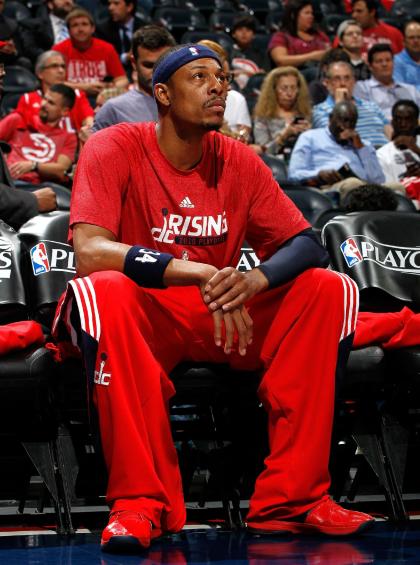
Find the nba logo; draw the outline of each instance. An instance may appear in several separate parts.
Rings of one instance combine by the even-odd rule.
[[[196,56],[199,54],[197,48],[193,47],[190,47],[189,50],[191,54],[191,55]]]
[[[46,250],[45,244],[42,242],[34,246],[30,251],[31,259],[33,271],[36,276],[50,271],[50,266]]]
[[[363,260],[362,256],[353,238],[347,238],[340,246],[340,248],[346,261],[348,266],[351,267]]]

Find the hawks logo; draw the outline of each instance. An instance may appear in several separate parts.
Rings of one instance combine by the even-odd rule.
[[[22,147],[22,152],[27,160],[35,160],[39,162],[44,163],[51,161],[54,157],[56,150],[56,146],[54,141],[50,138],[43,134],[37,133],[31,133],[30,137],[35,147]]]
[[[358,248],[356,243],[353,238],[347,238],[340,246],[340,248],[346,261],[348,266],[351,267],[363,260],[362,256]]]

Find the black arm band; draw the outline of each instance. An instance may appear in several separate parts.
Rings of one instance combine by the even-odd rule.
[[[140,286],[148,288],[165,288],[163,281],[163,277],[166,267],[173,257],[173,255],[146,248],[139,246],[132,246],[129,250],[126,256],[124,266],[124,274],[126,275]]]
[[[260,264],[258,267],[268,279],[270,288],[274,288],[288,282],[309,268],[321,267],[324,268],[328,266],[329,262],[329,256],[325,249],[321,244],[312,229],[308,229],[298,234],[289,240],[284,244],[266,261]]]

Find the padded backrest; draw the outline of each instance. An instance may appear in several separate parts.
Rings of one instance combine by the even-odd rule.
[[[287,167],[283,160],[279,158],[272,155],[264,154],[261,157],[262,159],[270,168],[276,181],[280,183],[287,180]]]
[[[21,246],[18,236],[15,231],[0,219],[0,324],[4,324],[25,319],[27,318],[27,311],[24,285],[20,270]]]
[[[389,212],[359,212],[335,217],[326,224],[322,232],[322,240],[330,255],[333,269],[346,273],[355,280],[364,296],[364,303],[371,301],[372,309],[384,309],[388,305],[388,310],[400,309],[403,304],[407,304],[416,310],[420,307],[420,217],[419,213]],[[388,301],[383,297],[388,297]]]
[[[22,3],[18,1],[10,0],[6,0],[4,8],[4,14],[5,16],[18,21],[27,19],[31,17],[31,13],[29,9]]]
[[[319,219],[325,212],[333,209],[333,204],[330,198],[324,194],[319,190],[307,187],[303,188],[292,188],[294,189],[284,191],[287,195],[301,211],[304,216],[311,225],[316,224]]]
[[[52,320],[57,302],[67,284],[76,274],[73,248],[67,242],[67,237],[69,222],[69,213],[57,211],[37,216],[28,221],[19,231],[19,237],[25,250],[22,259],[22,270],[25,274],[25,282],[28,299],[34,318],[49,327]]]
[[[26,68],[18,66],[11,66],[6,67],[8,68],[3,80],[4,88],[4,93],[15,92],[22,92],[20,93],[36,90],[38,84],[38,80],[34,74]]]
[[[161,8],[157,9],[154,16],[156,20],[164,24],[170,30],[174,28],[202,29],[206,27],[206,23],[204,18],[201,13],[196,10],[186,10],[182,8],[175,8],[169,7],[167,8]]]

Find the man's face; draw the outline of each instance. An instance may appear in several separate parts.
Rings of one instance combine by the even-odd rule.
[[[175,72],[168,83],[168,92],[171,114],[178,122],[182,122],[188,126],[197,126],[206,131],[219,129],[223,123],[226,100],[229,85],[225,73],[216,60],[203,58],[186,64]]]
[[[50,11],[56,16],[63,19],[73,10],[74,4],[73,0],[50,0],[47,5]]]
[[[393,61],[393,55],[389,52],[381,52],[374,55],[372,62],[370,66],[371,71],[374,77],[380,82],[388,83],[392,78],[394,66]]]
[[[354,130],[356,126],[357,120],[357,116],[356,112],[349,109],[342,109],[333,113],[330,118],[329,127],[331,133],[337,142],[342,145],[347,145],[347,140],[342,140],[340,136],[343,131],[348,130]]]
[[[363,43],[363,39],[362,30],[360,26],[356,25],[349,25],[344,32],[341,38],[341,44],[343,48],[347,49],[352,52],[353,51],[357,51],[361,50]]]
[[[143,47],[137,47],[137,62],[132,57],[132,62],[133,66],[137,72],[137,77],[139,88],[150,95],[152,94],[152,77],[154,64],[161,55],[170,48],[166,46],[155,50],[149,50]]]
[[[409,106],[402,105],[397,108],[393,114],[392,121],[392,126],[394,130],[394,136],[405,135],[414,135],[415,130],[417,126],[417,120],[416,115],[413,109]]]
[[[90,22],[88,18],[84,16],[80,16],[72,19],[69,24],[69,32],[71,39],[79,43],[84,43],[90,40],[93,35],[95,28]]]
[[[58,55],[54,55],[47,59],[43,69],[39,71],[37,75],[41,82],[44,89],[49,87],[55,84],[64,82],[66,75],[66,65],[62,56]]]
[[[327,78],[325,80],[325,84],[331,96],[335,97],[337,89],[346,89],[348,94],[348,98],[351,98],[355,82],[354,76],[351,70],[348,65],[344,64],[337,63],[330,65]]]
[[[44,123],[52,123],[56,122],[62,118],[68,111],[64,104],[63,96],[61,94],[47,90],[47,91],[44,95],[39,112],[40,119]]]
[[[251,44],[255,36],[254,30],[244,26],[236,28],[232,35],[239,47],[244,48]]]
[[[131,18],[133,10],[133,4],[129,3],[128,5],[124,0],[108,0],[108,8],[111,18],[114,22],[123,23],[127,22]]]
[[[405,32],[404,40],[405,46],[409,54],[416,56],[416,57],[420,55],[420,23],[413,22],[407,25]]]
[[[360,0],[353,5],[352,14],[352,18],[358,22],[363,29],[369,28],[375,25],[375,11],[369,12],[366,4],[364,0]]]

